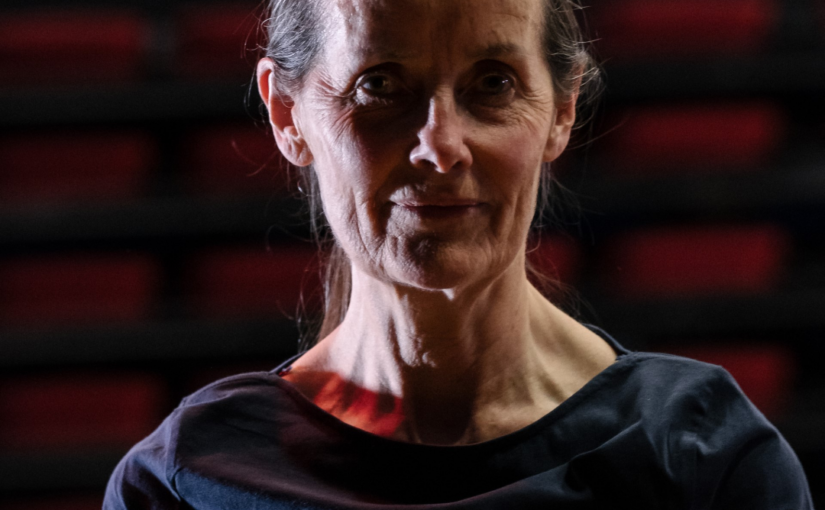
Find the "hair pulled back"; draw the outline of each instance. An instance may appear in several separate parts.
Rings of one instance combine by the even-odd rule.
[[[276,64],[274,68],[276,93],[283,96],[295,96],[301,89],[309,73],[315,66],[324,46],[320,0],[268,0],[263,27],[266,39],[262,53]],[[579,97],[577,108],[588,107],[598,98],[601,87],[601,72],[590,53],[576,14],[582,7],[574,0],[539,0],[544,3],[543,42],[546,62],[550,71],[555,93],[563,101],[569,100],[578,91]],[[351,274],[350,263],[345,253],[326,228],[317,178],[311,166],[301,169],[302,189],[307,196],[312,232],[322,251],[323,283],[324,296],[323,319],[318,334],[302,340],[301,348],[306,349],[333,331],[343,320],[349,305],[351,286]],[[543,168],[537,208],[541,213],[549,205],[549,190],[552,178],[549,168]]]

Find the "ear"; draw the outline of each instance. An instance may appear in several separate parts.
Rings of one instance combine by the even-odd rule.
[[[295,104],[291,97],[281,95],[278,91],[275,79],[275,63],[269,58],[263,58],[257,63],[257,83],[260,96],[267,109],[270,123],[272,127],[276,143],[284,157],[293,164],[300,167],[306,166],[312,163],[313,157],[306,142],[295,122]]]
[[[567,101],[557,104],[555,107],[553,123],[550,130],[544,153],[544,162],[551,162],[558,158],[568,145],[571,135],[572,130],[576,120],[576,106],[579,94],[579,83],[577,83]]]

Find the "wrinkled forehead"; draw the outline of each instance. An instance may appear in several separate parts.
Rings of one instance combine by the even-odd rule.
[[[413,59],[436,51],[442,54],[452,54],[452,58],[465,58],[472,59],[504,52],[540,52],[540,35],[542,23],[542,0],[322,0],[327,44],[325,50],[333,63],[342,59],[369,60],[373,59],[390,60]]]

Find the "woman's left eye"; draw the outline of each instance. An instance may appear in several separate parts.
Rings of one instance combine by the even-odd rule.
[[[497,95],[509,92],[513,87],[513,80],[508,76],[501,74],[489,74],[481,77],[476,86],[477,92],[490,95]]]
[[[465,98],[468,106],[474,105],[479,107],[486,108],[500,109],[510,106],[517,97],[517,90],[516,81],[514,77],[508,73],[497,71],[480,75],[471,85],[469,89],[465,89]]]

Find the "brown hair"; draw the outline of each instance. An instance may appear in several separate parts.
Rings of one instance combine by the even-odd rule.
[[[269,0],[263,27],[267,40],[261,52],[275,62],[277,94],[294,95],[301,89],[308,74],[313,68],[324,44],[317,0]],[[600,69],[591,55],[577,17],[582,8],[575,0],[544,0],[543,39],[545,54],[556,94],[566,101],[578,90],[579,98],[577,109],[590,108],[600,95],[602,85]],[[302,340],[301,350],[308,349],[319,339],[331,333],[343,320],[348,308],[351,289],[351,269],[348,257],[329,231],[324,217],[317,178],[311,166],[300,169],[301,187],[307,198],[313,236],[321,249],[324,291],[323,319],[317,334],[306,334]],[[551,203],[550,196],[554,180],[547,163],[542,171],[534,228],[540,225]],[[527,269],[532,279],[547,282],[546,278],[528,264]],[[581,126],[589,119],[579,114],[577,126]]]

